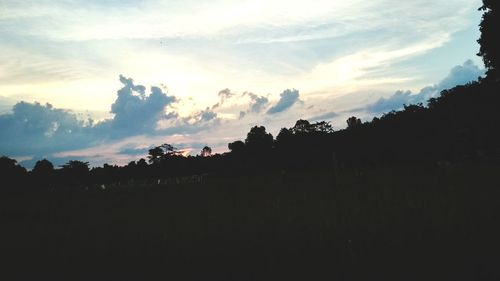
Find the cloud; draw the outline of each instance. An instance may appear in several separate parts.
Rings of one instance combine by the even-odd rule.
[[[436,86],[439,91],[446,90],[444,89],[449,89],[458,85],[462,85],[472,81],[476,81],[479,77],[483,77],[485,74],[485,70],[479,68],[472,60],[468,60],[462,65],[458,65],[451,69],[450,73]]]
[[[365,107],[366,110],[370,112],[379,114],[393,110],[397,110],[402,108],[404,104],[426,103],[428,99],[435,97],[443,90],[452,88],[458,85],[462,85],[475,80],[485,75],[485,70],[481,69],[470,60],[467,60],[464,64],[453,67],[450,72],[445,78],[435,85],[422,88],[417,94],[413,94],[411,91],[404,91],[398,90],[391,96],[387,98],[381,98],[372,104]]]
[[[235,96],[236,94],[230,91],[230,89],[226,88],[226,89],[219,91],[218,95],[219,99],[219,102],[213,105],[211,109],[215,109],[221,106],[229,99]]]
[[[250,98],[250,105],[249,112],[255,113],[259,113],[263,111],[267,106],[269,102],[268,98],[264,96],[259,96],[253,93],[249,92],[245,92],[244,91],[243,96],[249,96]]]
[[[71,111],[55,108],[50,104],[43,105],[39,103],[33,103],[19,102],[13,106],[12,113],[9,113],[0,115],[0,154],[15,155],[31,155],[37,153],[49,153],[59,150],[76,148],[86,144],[92,141],[91,137],[93,120],[81,120]]]
[[[219,98],[220,98],[222,104],[225,100],[226,100],[236,95],[234,94],[236,93],[232,93],[227,87],[226,89],[222,90],[218,93]]]
[[[217,119],[217,113],[216,113],[207,107],[205,110],[200,110],[202,111],[197,112],[189,117],[188,118],[187,120],[189,121],[194,120],[194,123],[207,122],[212,121]]]
[[[111,111],[114,115],[113,119],[107,121],[103,126],[108,125],[114,132],[113,137],[119,137],[127,135],[132,135],[144,133],[148,133],[155,130],[158,121],[164,119],[172,118],[178,116],[174,113],[165,114],[165,110],[167,106],[177,101],[177,97],[169,96],[157,87],[151,87],[151,92],[147,97],[145,93],[145,87],[141,85],[135,85],[132,79],[120,75],[120,81],[125,86],[118,91],[118,97],[111,107]]]
[[[300,101],[299,96],[299,91],[295,89],[292,90],[288,89],[281,93],[280,96],[280,100],[272,107],[267,111],[267,114],[274,114],[282,112],[286,110],[295,104],[295,103]]]
[[[147,154],[150,148],[149,147],[145,148],[140,148],[126,147],[122,149],[117,153],[122,154],[134,156],[142,156]]]
[[[269,104],[269,100],[268,98],[264,96],[260,96],[251,92],[243,92],[243,94],[237,96],[241,98],[245,97],[249,97],[250,99],[247,110],[241,110],[239,113],[239,119],[242,119],[250,113],[260,113],[264,111],[268,106]]]
[[[367,106],[366,107],[367,110],[373,113],[381,113],[388,112],[392,110],[396,110],[402,108],[404,104],[410,104],[422,102],[421,99],[422,95],[418,94],[414,96],[411,91],[404,91],[398,90],[391,96],[387,98],[381,98],[374,103]]]
[[[150,93],[146,95],[146,88],[141,85],[136,85],[132,79],[120,75],[120,82],[124,85],[117,93],[117,98],[111,106],[111,112],[115,116],[98,123],[91,119],[82,120],[78,114],[68,110],[55,108],[50,104],[19,102],[12,107],[12,112],[0,114],[0,153],[12,157],[29,156],[35,159],[63,151],[83,149],[98,145],[117,141],[128,137],[143,135],[153,136],[197,132],[218,125],[220,120],[212,109],[208,108],[194,113],[187,117],[181,117],[176,111],[166,112],[167,108],[178,100],[175,96],[169,96],[157,87],[151,87]]]

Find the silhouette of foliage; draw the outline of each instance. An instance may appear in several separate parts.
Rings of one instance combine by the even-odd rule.
[[[485,65],[488,70],[488,74],[491,78],[498,79],[499,75],[500,51],[500,43],[498,31],[498,27],[500,26],[500,16],[498,15],[500,7],[500,3],[496,0],[483,0],[483,5],[480,10],[484,11],[480,25],[481,36],[478,41],[480,48],[478,55],[482,56]]]
[[[157,164],[166,159],[170,157],[182,155],[182,151],[179,150],[175,147],[170,144],[165,143],[159,146],[153,148],[149,150],[148,161],[153,164]]]
[[[234,154],[240,154],[244,152],[245,147],[245,143],[240,140],[239,140],[228,144],[228,149]]]
[[[205,146],[205,148],[204,146],[200,153],[200,156],[204,157],[208,157],[212,155],[212,150],[209,146]]]
[[[354,116],[352,116],[346,120],[348,128],[350,129],[358,127],[361,125],[361,120],[358,118]]]
[[[2,181],[5,183],[4,188],[9,188],[7,189],[13,188],[16,186],[23,186],[27,173],[26,169],[18,165],[17,161],[8,157],[2,156],[0,159],[0,170],[2,173]]]
[[[250,129],[245,140],[245,147],[250,151],[256,153],[264,153],[268,152],[272,149],[273,145],[273,136],[269,133],[266,132],[266,128],[263,126],[255,126]]]
[[[43,159],[36,162],[34,167],[31,173],[36,181],[40,183],[42,186],[46,186],[53,181],[54,173],[54,167],[52,163],[48,160],[47,159]]]

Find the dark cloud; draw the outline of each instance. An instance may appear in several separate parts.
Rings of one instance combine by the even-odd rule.
[[[299,96],[299,91],[295,89],[292,90],[288,89],[281,93],[280,95],[280,99],[277,103],[277,104],[270,108],[267,112],[267,114],[274,114],[282,112],[286,110],[295,104],[295,103],[300,101]]]
[[[32,103],[20,102],[12,107],[12,113],[9,113],[0,115],[0,154],[13,155],[30,155],[38,152],[49,153],[66,149],[72,149],[83,145],[91,141],[92,126],[93,120],[80,120],[73,112],[66,110],[54,108],[51,104],[42,105],[39,103]]]
[[[428,86],[420,90],[419,93],[414,94],[410,91],[398,91],[388,98],[381,98],[374,103],[367,106],[365,109],[370,112],[379,114],[393,110],[397,110],[402,108],[404,104],[426,103],[428,99],[435,97],[442,91],[446,89],[452,88],[458,85],[462,85],[475,80],[485,75],[485,70],[480,68],[474,64],[471,60],[468,60],[462,65],[455,66],[445,78],[437,84],[432,86]]]
[[[323,121],[330,120],[334,118],[339,116],[340,115],[334,112],[326,112],[328,113],[321,114],[321,115],[310,118],[309,117],[309,121],[313,122],[318,121]]]

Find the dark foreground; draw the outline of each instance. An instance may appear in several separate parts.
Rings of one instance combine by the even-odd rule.
[[[206,183],[165,187],[132,188],[128,190],[32,192],[2,194],[0,200],[0,245],[3,273],[16,275],[2,280],[62,278],[69,280],[105,280],[128,279],[141,280],[156,277],[166,280],[409,280],[500,280],[499,226],[500,222],[500,167],[491,163],[440,167],[379,168],[362,171],[343,171],[334,176],[331,171],[304,173],[284,173],[228,178],[211,177]]]

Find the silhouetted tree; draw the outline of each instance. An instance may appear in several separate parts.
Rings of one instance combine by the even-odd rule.
[[[358,118],[354,116],[351,117],[346,120],[348,126],[346,127],[350,128],[354,128],[359,126],[360,124],[361,126],[361,120]]]
[[[325,121],[320,121],[310,125],[312,126],[312,130],[313,132],[330,134],[334,132],[334,131],[330,123]]]
[[[200,155],[203,157],[208,157],[212,155],[212,149],[208,146],[206,146],[201,150]]]
[[[50,161],[46,159],[42,159],[42,160],[37,161],[33,169],[33,172],[36,173],[49,173],[53,171],[54,170],[54,166],[53,165]]]
[[[228,149],[234,154],[240,154],[244,152],[245,148],[245,143],[239,140],[228,144]]]
[[[293,137],[294,134],[293,134],[292,130],[286,128],[282,128],[278,134],[276,138],[276,142],[278,146],[281,145],[283,145],[290,142]]]
[[[88,181],[89,171],[90,171],[89,166],[89,162],[85,162],[76,160],[70,160],[69,162],[61,166],[61,171],[63,176],[66,180],[66,182],[76,184],[80,184],[85,183]]]
[[[9,188],[16,188],[20,186],[18,185],[23,185],[26,178],[27,170],[23,167],[19,166],[16,160],[3,156],[0,159],[0,170],[2,174],[1,180],[2,180],[4,187]]]
[[[142,179],[147,177],[148,165],[145,159],[141,158],[136,163],[135,167],[135,172],[137,176],[137,178]]]
[[[175,147],[170,144],[165,143],[159,146],[153,148],[149,150],[148,161],[153,164],[156,164],[170,157],[182,155],[182,151],[179,150]]]
[[[148,150],[148,162],[152,164],[157,163],[159,163],[164,156],[164,151],[161,146],[158,146]]]
[[[32,171],[32,173],[36,181],[44,185],[46,185],[50,183],[53,179],[54,173],[54,167],[52,163],[48,160],[47,159],[44,159],[37,161]]]
[[[500,26],[500,14],[499,16],[500,2],[497,0],[483,0],[483,5],[480,10],[484,11],[480,25],[481,36],[478,41],[480,45],[480,51],[478,55],[483,57],[484,64],[488,70],[488,76],[493,76],[498,79],[499,73],[499,69],[500,41],[498,29]]]
[[[289,130],[294,134],[306,134],[312,131],[312,126],[309,121],[301,119],[297,121],[296,121],[295,125]]]
[[[269,133],[267,133],[264,126],[253,126],[247,135],[247,137],[245,140],[245,146],[250,150],[255,153],[256,152],[260,153],[261,152],[265,152],[271,150],[273,145],[273,136]]]

